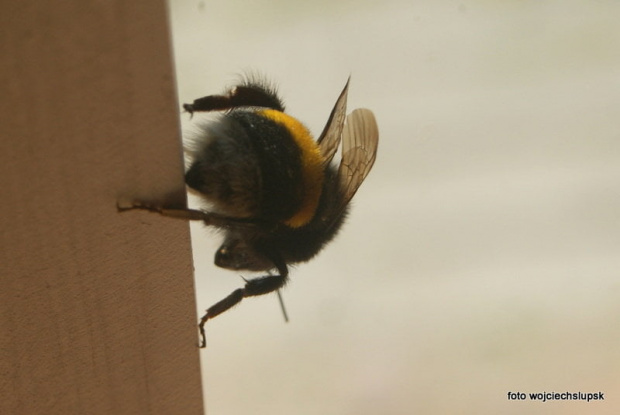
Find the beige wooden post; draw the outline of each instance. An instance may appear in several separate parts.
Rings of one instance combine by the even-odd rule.
[[[152,199],[179,206],[185,205],[179,118],[165,0],[78,0],[52,2],[29,0],[3,3],[0,22],[0,414],[22,415],[45,414],[199,414],[203,413],[191,251],[188,223],[144,212],[117,213],[116,202],[120,199]]]

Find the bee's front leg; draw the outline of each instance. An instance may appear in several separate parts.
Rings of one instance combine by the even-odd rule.
[[[204,327],[207,321],[226,311],[242,301],[243,298],[267,294],[276,291],[278,292],[287,283],[289,270],[285,262],[278,256],[274,255],[271,259],[279,273],[278,275],[268,275],[253,279],[247,280],[245,286],[234,291],[227,297],[207,309],[206,314],[200,319],[199,326],[199,330],[201,338],[200,348],[206,348],[206,337]],[[286,317],[287,322],[289,317]]]
[[[200,348],[206,348],[206,338],[204,326],[208,320],[215,317],[231,308],[240,302],[243,298],[262,295],[279,290],[286,284],[287,280],[288,270],[282,275],[269,275],[247,281],[245,287],[235,290],[227,297],[207,309],[206,314],[200,319],[199,326],[199,330],[201,338]]]

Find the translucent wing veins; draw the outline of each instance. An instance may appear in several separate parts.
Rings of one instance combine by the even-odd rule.
[[[375,161],[377,152],[379,135],[376,121],[372,111],[365,109],[356,109],[347,117],[342,134],[342,140],[343,146],[341,163],[339,169],[338,175],[344,190],[344,205],[349,202],[370,171]]]
[[[346,84],[331,112],[327,123],[321,135],[317,141],[321,154],[324,159],[324,166],[328,165],[332,160],[338,148],[340,143],[346,115],[347,95],[348,93],[349,79]]]

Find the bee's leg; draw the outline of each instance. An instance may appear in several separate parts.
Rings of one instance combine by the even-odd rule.
[[[123,206],[117,202],[117,208],[119,212],[123,212],[131,210],[146,210],[151,212],[158,213],[163,216],[185,220],[192,221],[192,220],[201,221],[208,226],[212,226],[224,229],[232,226],[241,227],[251,227],[256,225],[256,221],[251,218],[236,218],[219,215],[215,213],[186,208],[164,208],[146,203],[135,203],[128,206]]]
[[[197,99],[192,104],[183,104],[183,108],[187,113],[217,111],[230,109],[238,107],[263,107],[275,109],[279,111],[284,111],[284,107],[276,94],[267,87],[256,83],[249,83],[244,85],[240,85],[233,88],[225,95],[212,95]]]
[[[159,207],[147,204],[138,203],[134,203],[128,206],[121,206],[121,204],[117,204],[117,208],[119,212],[124,212],[130,210],[146,210],[160,214],[164,216],[188,220],[199,220],[206,221],[209,215],[208,213],[198,210],[185,208],[179,209]]]
[[[278,290],[286,284],[288,277],[288,269],[283,262],[278,268],[280,275],[265,276],[247,281],[245,286],[232,292],[230,295],[207,309],[206,314],[200,319],[199,328],[201,339],[200,348],[206,348],[206,339],[204,327],[205,323],[210,319],[226,311],[241,301],[245,297],[257,296],[270,293]]]

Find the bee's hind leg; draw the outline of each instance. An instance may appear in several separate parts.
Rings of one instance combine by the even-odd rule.
[[[253,80],[249,80],[231,89],[222,95],[211,95],[194,100],[192,104],[183,104],[183,109],[191,115],[195,112],[202,112],[219,111],[231,109],[239,107],[262,107],[274,109],[280,111],[284,111],[284,106],[274,89],[268,86],[265,82]]]

